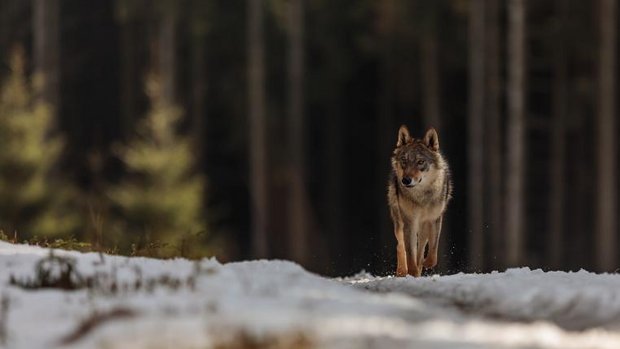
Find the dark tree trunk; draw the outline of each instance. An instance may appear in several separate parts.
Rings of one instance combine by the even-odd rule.
[[[502,147],[501,126],[500,121],[502,117],[501,107],[500,38],[499,34],[500,28],[500,2],[493,0],[486,0],[486,10],[485,14],[487,18],[486,43],[487,90],[486,107],[486,130],[485,134],[486,142],[486,155],[487,191],[487,206],[488,238],[489,244],[488,248],[487,261],[492,268],[499,268],[503,262],[499,257],[504,255],[503,249],[502,228],[503,217],[502,182]]]
[[[266,135],[265,104],[265,82],[263,22],[263,0],[248,0],[248,35],[248,59],[249,133],[250,139],[248,152],[250,157],[250,174],[252,244],[253,256],[257,258],[266,258],[269,252],[267,242],[267,218],[269,214],[268,207],[269,207],[267,165],[268,165]]]
[[[383,0],[377,4],[380,17],[379,37],[381,38],[379,75],[381,88],[378,94],[379,101],[378,105],[377,136],[376,156],[377,170],[376,176],[379,180],[376,187],[375,201],[379,203],[386,203],[386,189],[388,174],[390,153],[396,143],[398,128],[395,124],[394,117],[394,71],[395,67],[394,56],[394,26],[396,6],[395,0]],[[387,205],[380,207],[378,219],[378,229],[381,237],[380,241],[382,246],[386,246],[393,251],[394,255],[396,251],[396,241],[391,226]],[[392,270],[396,270],[396,264]]]
[[[10,14],[8,1],[0,1],[0,52],[8,52],[9,40],[9,36]],[[1,59],[6,59],[4,54],[0,55]]]
[[[289,52],[288,72],[289,84],[289,113],[288,136],[290,151],[290,204],[289,227],[290,235],[289,246],[292,259],[301,263],[306,262],[306,248],[309,242],[307,234],[309,221],[308,216],[309,203],[306,191],[305,167],[304,129],[304,0],[291,0],[289,4],[289,26],[288,30]]]
[[[120,35],[120,79],[121,83],[120,88],[120,92],[122,124],[123,129],[122,134],[126,137],[130,137],[138,113],[137,100],[137,93],[142,87],[137,84],[139,79],[136,44],[137,45],[136,35],[135,31],[137,24],[134,17],[128,13],[129,9],[119,9]]]
[[[617,157],[615,139],[617,135],[616,126],[615,104],[616,94],[615,84],[616,70],[616,30],[617,26],[616,15],[616,0],[599,0],[600,19],[599,70],[598,116],[596,144],[597,150],[597,195],[596,228],[597,234],[595,255],[597,266],[601,271],[613,272],[617,267],[617,236],[618,232],[617,219],[617,186],[618,178],[616,166]]]
[[[549,257],[548,262],[551,267],[555,269],[561,266],[563,236],[565,235],[564,217],[565,184],[566,180],[564,167],[565,159],[565,125],[568,112],[568,92],[566,48],[565,36],[566,32],[565,28],[567,21],[567,2],[563,0],[556,0],[555,4],[557,12],[555,24],[553,67],[553,82],[552,119],[550,131],[550,157],[549,180],[550,185],[549,206],[549,248],[547,252]]]
[[[430,4],[430,12],[425,22],[424,30],[421,37],[421,71],[424,88],[422,90],[424,95],[423,112],[426,127],[434,127],[441,135],[440,104],[440,66],[438,50],[437,33],[437,4]]]
[[[484,114],[485,80],[484,62],[485,56],[485,0],[470,0],[469,26],[470,44],[469,79],[470,83],[468,139],[468,158],[469,162],[468,183],[468,193],[469,241],[469,265],[475,271],[479,271],[483,268],[484,246],[483,228],[484,212],[484,158]]]
[[[524,168],[523,164],[525,147],[525,58],[525,10],[526,4],[525,0],[508,0],[508,35],[507,39],[508,65],[508,78],[507,89],[508,101],[506,176],[506,207],[505,220],[506,246],[506,265],[511,266],[516,266],[523,261],[523,252],[524,240],[523,235],[525,225],[524,202]]]
[[[330,81],[331,87],[331,95],[328,100],[326,115],[327,119],[326,128],[326,165],[323,170],[326,181],[324,196],[325,200],[325,209],[331,250],[337,253],[346,247],[347,228],[343,198],[344,160],[344,151],[346,135],[343,125],[343,111],[341,107],[340,88],[342,82],[339,78],[335,78]],[[330,71],[333,76],[338,76],[338,59],[330,63]],[[332,50],[336,50],[337,44],[334,40],[328,39],[328,43],[327,47]]]
[[[191,51],[191,69],[192,73],[191,82],[191,103],[193,134],[197,150],[197,154],[200,165],[205,163],[206,129],[206,106],[205,102],[207,86],[206,65],[206,52],[205,35],[202,33],[196,33],[193,37]]]

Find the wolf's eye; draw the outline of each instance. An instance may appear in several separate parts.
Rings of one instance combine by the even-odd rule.
[[[406,156],[401,156],[400,159],[400,161],[404,163],[404,162],[408,161],[407,160]]]
[[[425,163],[425,161],[423,160],[418,160],[417,163],[418,166],[423,166]]]

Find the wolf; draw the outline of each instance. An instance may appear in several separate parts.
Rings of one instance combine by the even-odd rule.
[[[387,198],[391,217],[397,242],[397,264],[396,275],[400,277],[410,275],[417,277],[421,275],[423,267],[432,268],[437,265],[437,252],[443,217],[448,203],[452,195],[452,188],[451,175],[448,164],[440,152],[438,134],[434,128],[428,129],[422,139],[412,138],[407,127],[403,125],[399,128],[396,146],[391,157],[391,172],[388,183]],[[428,249],[426,258],[424,254],[428,243]]]

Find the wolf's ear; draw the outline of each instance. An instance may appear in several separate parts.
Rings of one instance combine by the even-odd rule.
[[[405,144],[411,141],[411,137],[408,129],[406,125],[401,125],[399,129],[398,136],[397,147]]]
[[[438,151],[439,149],[439,144],[438,135],[435,129],[433,128],[429,128],[431,129],[428,129],[424,137],[424,143],[430,148],[434,151]]]

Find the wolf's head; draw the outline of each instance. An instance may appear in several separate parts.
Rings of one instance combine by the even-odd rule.
[[[405,188],[410,189],[424,187],[432,184],[440,175],[444,165],[441,155],[439,153],[439,144],[438,135],[434,128],[428,129],[423,138],[421,139],[412,138],[406,125],[402,125],[399,130],[397,143],[391,159],[392,166],[395,173],[399,185]]]

